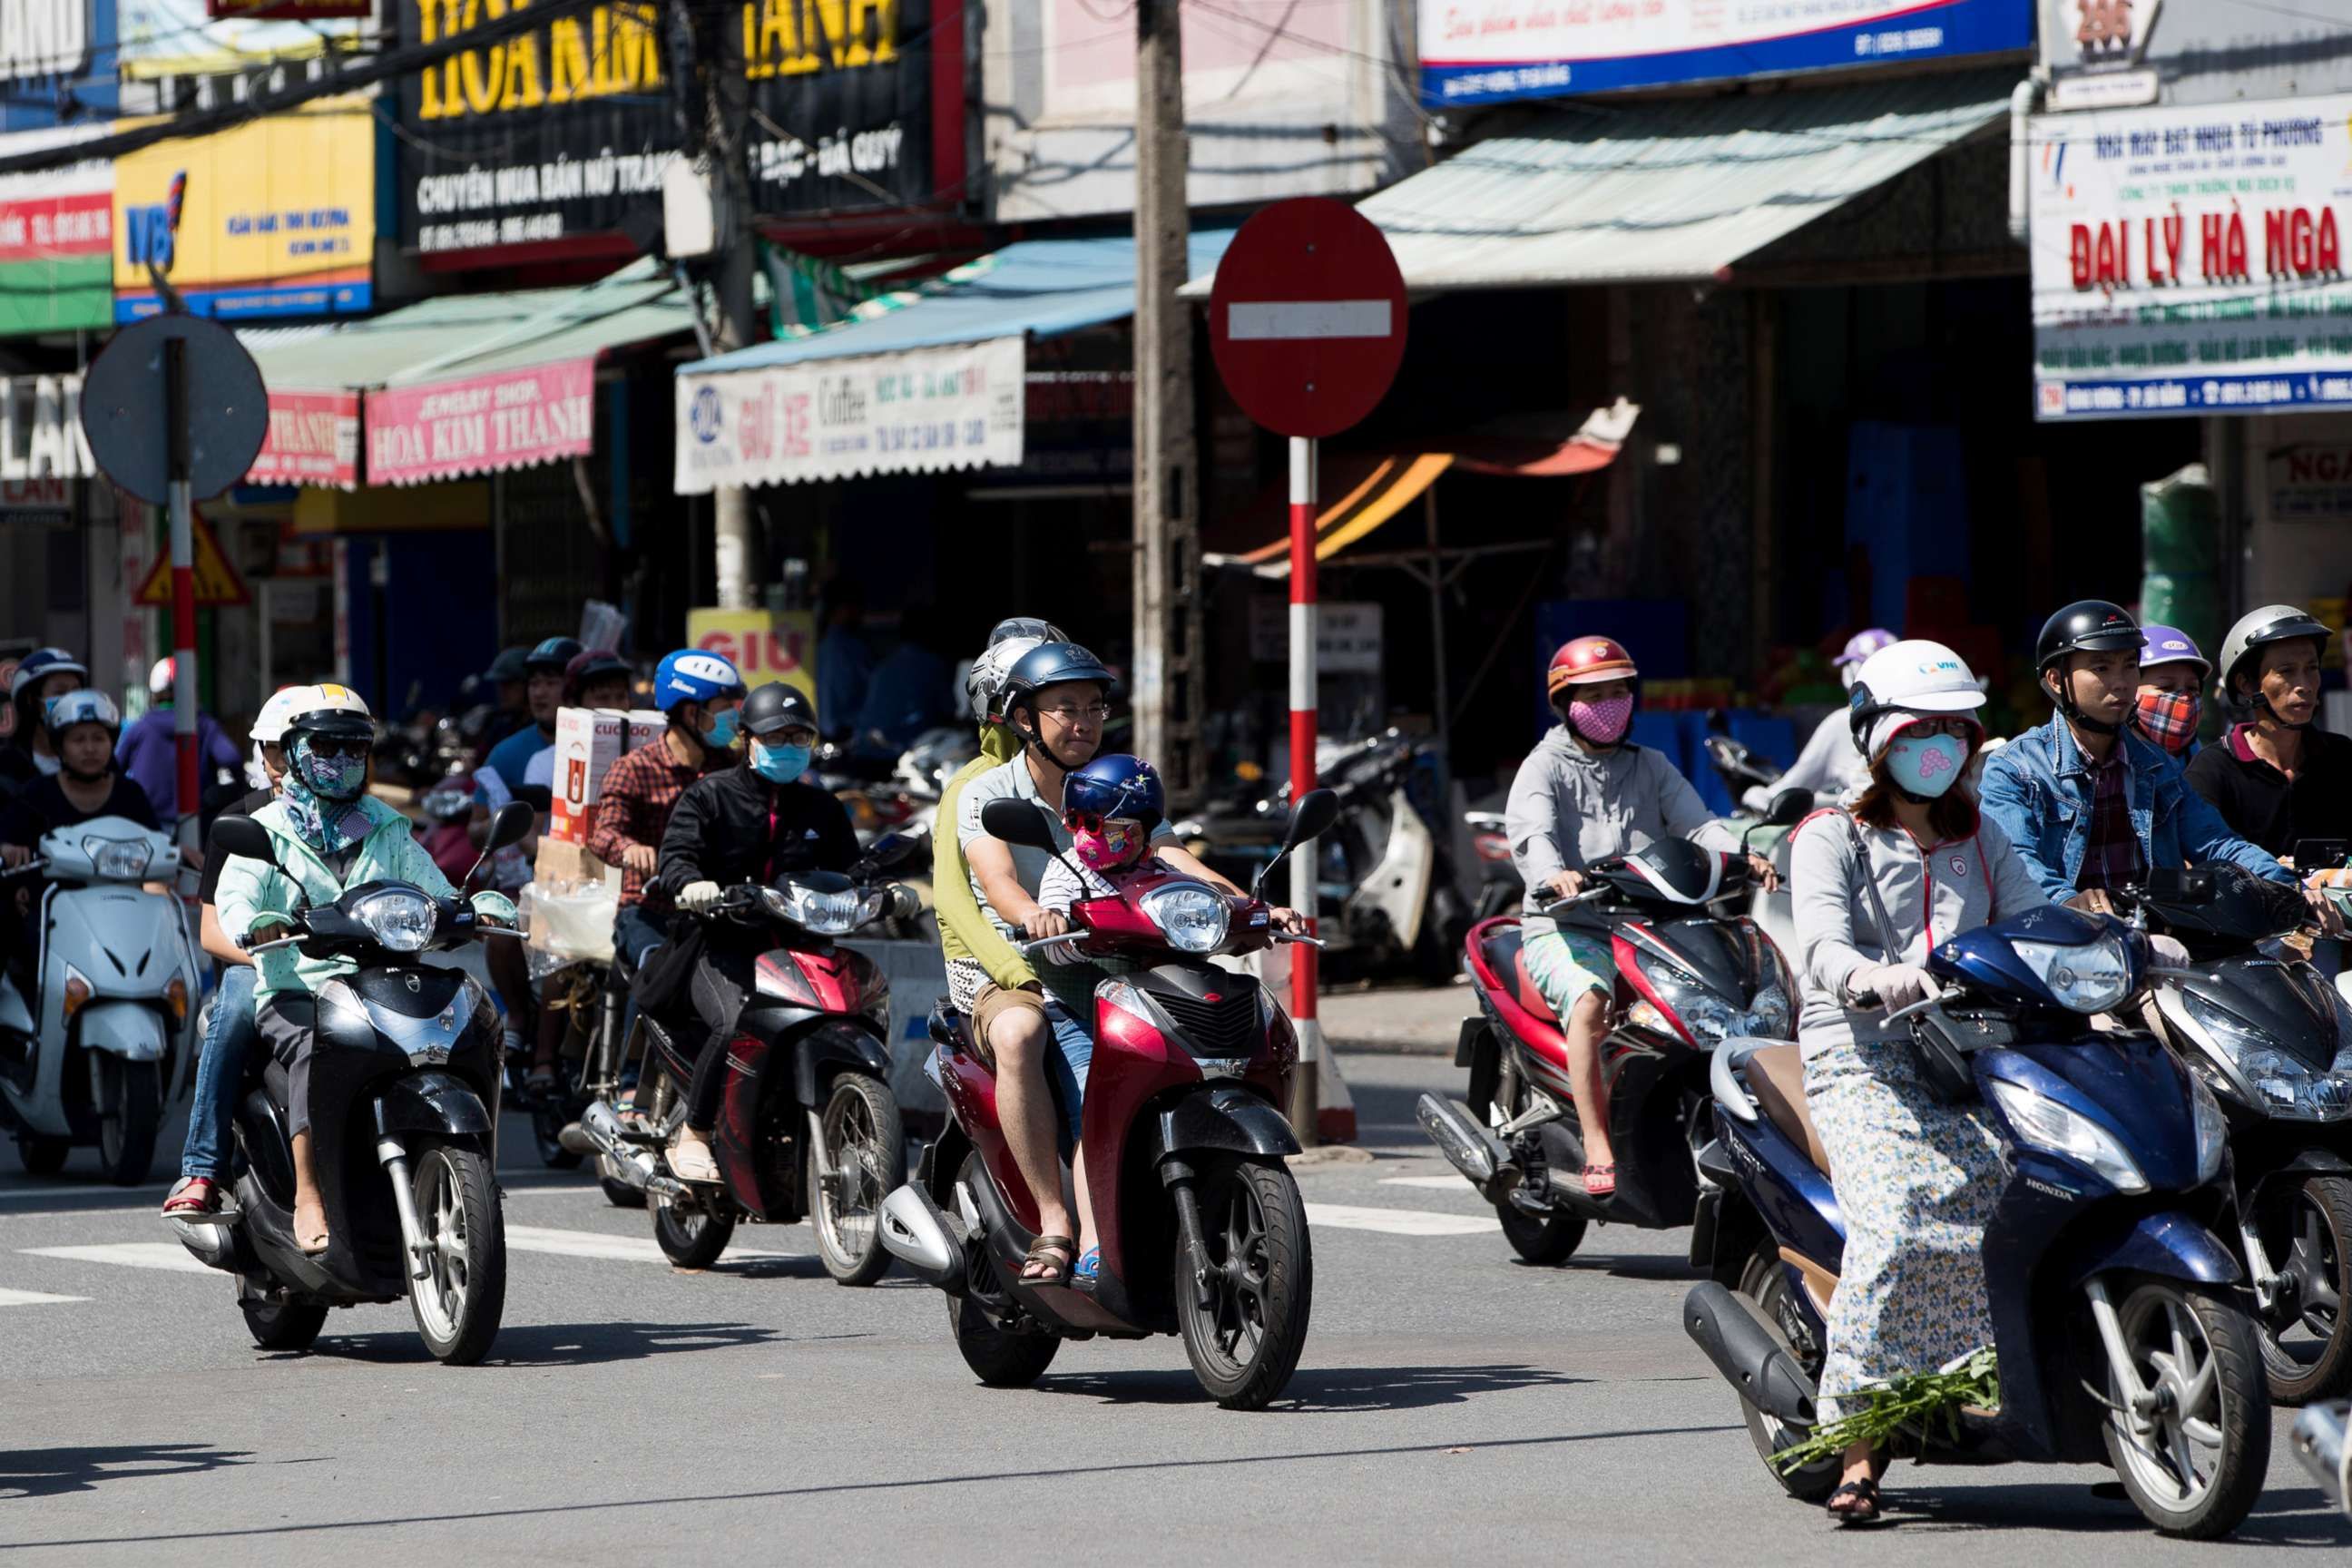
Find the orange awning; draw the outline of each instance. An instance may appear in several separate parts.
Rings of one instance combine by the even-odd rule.
[[[1426,453],[1391,456],[1378,460],[1369,474],[1353,484],[1344,495],[1319,513],[1317,521],[1317,559],[1322,561],[1373,531],[1419,496],[1454,461],[1452,454]],[[1209,563],[1247,566],[1265,575],[1286,575],[1288,571],[1289,539],[1286,535],[1243,554],[1207,557]]]

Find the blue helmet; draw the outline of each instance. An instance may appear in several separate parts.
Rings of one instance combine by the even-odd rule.
[[[746,689],[736,666],[724,656],[703,649],[685,648],[667,653],[657,664],[653,683],[653,705],[667,715],[686,702],[707,702],[729,697],[742,698]]]
[[[1164,820],[1166,803],[1163,784],[1153,766],[1132,754],[1116,753],[1098,756],[1066,776],[1063,793],[1065,816],[1081,815],[1097,819],[1132,819],[1140,822],[1147,834]]]

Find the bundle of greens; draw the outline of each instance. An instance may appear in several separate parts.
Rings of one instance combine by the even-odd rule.
[[[2000,1394],[1995,1352],[1985,1346],[1936,1372],[1899,1376],[1869,1390],[1867,1406],[1814,1429],[1807,1437],[1775,1455],[1772,1461],[1785,1473],[1822,1460],[1841,1458],[1854,1443],[1867,1443],[1875,1448],[1906,1429],[1933,1436],[1939,1421],[1949,1436],[1957,1437],[1960,1412],[1965,1408],[1996,1409]]]

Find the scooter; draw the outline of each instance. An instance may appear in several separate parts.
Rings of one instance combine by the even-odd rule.
[[[508,1262],[496,1159],[499,1037],[498,1011],[482,985],[462,971],[424,963],[424,953],[457,947],[492,933],[461,898],[436,900],[406,882],[373,881],[347,890],[332,903],[297,911],[287,936],[256,945],[255,953],[291,945],[312,956],[348,955],[359,968],[320,987],[309,1084],[314,1157],[331,1240],[323,1255],[306,1255],[294,1237],[290,1081],[286,1065],[268,1057],[238,1108],[235,1125],[242,1161],[231,1208],[213,1215],[166,1217],[184,1245],[203,1264],[238,1276],[238,1302],[255,1344],[272,1351],[308,1350],[332,1308],[406,1300],[427,1351],[446,1364],[476,1364],[488,1353],[502,1322]],[[219,851],[276,865],[274,840],[257,822],[232,816],[214,825]],[[509,802],[491,820],[491,848],[519,842],[533,826],[529,807]]]
[[[2146,942],[2104,920],[2050,906],[2005,918],[1940,943],[1927,960],[1939,992],[1887,1016],[1907,1024],[1926,1074],[1956,1096],[1976,1096],[2007,1151],[2007,1174],[1982,1245],[2000,1383],[2000,1406],[1906,1430],[1895,1450],[1932,1463],[2107,1463],[2145,1518],[2164,1533],[2206,1540],[2230,1534],[2260,1495],[2270,1452],[2270,1406],[2240,1268],[2226,1241],[2232,1205],[2226,1119],[2210,1091],[2147,1034],[2091,1030],[2088,1016],[2120,1006],[2147,979]],[[1780,1487],[1817,1501],[1834,1489],[1842,1467],[1835,1457],[1784,1469],[1777,1458],[1813,1430],[1829,1307],[1842,1266],[1845,1230],[1806,1100],[1797,1046],[1741,1038],[1718,1050],[1711,1074],[1717,1139],[1699,1157],[1706,1179],[1690,1256],[1712,1276],[1687,1293],[1684,1327],[1742,1400],[1754,1447]]]
[[[773,886],[738,885],[703,916],[679,911],[673,919],[730,921],[773,937],[777,945],[754,961],[756,984],[727,1043],[726,1081],[712,1144],[721,1179],[715,1184],[684,1182],[667,1168],[665,1150],[686,1116],[686,1095],[701,1040],[700,1028],[639,1008],[647,1079],[637,1089],[643,1117],[621,1115],[610,1069],[598,1069],[606,1095],[585,1108],[578,1132],[610,1162],[600,1169],[647,1194],[656,1244],[677,1268],[699,1269],[717,1262],[741,1220],[782,1224],[809,1217],[827,1274],[843,1286],[869,1286],[889,1268],[876,1220],[883,1197],[905,1179],[905,1132],[889,1081],[887,982],[873,961],[835,941],[882,920],[902,917],[914,894],[883,879],[913,852],[906,839],[876,841],[853,875],[810,870],[781,877]]]
[[[169,838],[122,817],[100,817],[43,837],[32,860],[0,876],[0,898],[16,896],[8,879],[43,871],[49,879],[38,907],[39,965],[29,1008],[12,974],[0,974],[0,1123],[14,1131],[26,1171],[43,1175],[58,1173],[74,1146],[96,1143],[108,1181],[133,1186],[147,1180],[165,1101],[184,1091],[193,1058],[189,1020],[201,970],[176,900],[141,885],[173,880],[181,858]]]
[[[931,1075],[950,1103],[949,1125],[925,1152],[916,1178],[883,1204],[883,1243],[923,1280],[949,1295],[949,1327],[969,1367],[988,1386],[1030,1386],[1048,1369],[1064,1340],[1180,1334],[1199,1385],[1226,1409],[1262,1409],[1286,1388],[1303,1350],[1311,1309],[1312,1259],[1304,1204],[1284,1158],[1301,1150],[1283,1112],[1297,1047],[1289,1020],[1257,980],[1209,962],[1294,938],[1275,931],[1255,888],[1280,859],[1336,820],[1337,796],[1320,789],[1303,796],[1280,848],[1247,896],[1234,897],[1151,861],[1117,879],[1114,895],[1077,900],[1069,915],[1076,934],[1024,945],[1063,944],[1088,956],[1127,958],[1138,966],[1096,986],[1095,1044],[1080,1118],[1100,1271],[1092,1286],[1028,1284],[1021,1277],[1040,1221],[1037,1201],[1009,1154],[998,1116],[996,1075],[970,1041],[963,1018],[942,1005],[933,1012]],[[985,830],[1010,845],[1053,850],[1049,827],[1034,805],[1007,799],[982,807]]]
[[[2347,1429],[2352,1427],[2352,1405],[2339,1401],[2305,1407],[2296,1419],[2290,1436],[2291,1448],[2308,1474],[2318,1483],[2324,1496],[2352,1519],[2352,1441],[2347,1441]]]
[[[2149,1025],[2214,1094],[2227,1114],[2241,1208],[2235,1232],[2252,1288],[2259,1344],[2273,1401],[2295,1405],[2352,1391],[2352,1326],[2345,1309],[2352,1295],[2352,1010],[2315,966],[2271,941],[2301,927],[2310,913],[2298,891],[2228,867],[2150,871],[2144,885],[2115,890],[2135,923],[2168,932],[2190,950],[2189,966],[2162,975],[2147,1013]]]

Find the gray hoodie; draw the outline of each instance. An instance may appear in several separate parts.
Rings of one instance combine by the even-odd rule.
[[[1522,909],[1531,915],[1552,897],[1540,885],[1563,869],[1581,870],[1595,860],[1636,851],[1664,839],[1683,837],[1711,849],[1736,853],[1741,848],[1738,837],[1712,818],[1698,793],[1662,752],[1628,742],[1598,753],[1583,751],[1563,725],[1554,727],[1520,765],[1507,797],[1506,826],[1516,867],[1528,890]]]

